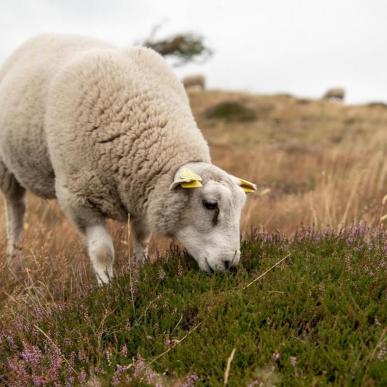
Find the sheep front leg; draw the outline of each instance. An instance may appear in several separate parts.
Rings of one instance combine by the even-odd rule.
[[[112,239],[105,226],[101,224],[100,225],[90,226],[86,228],[86,243],[89,255],[99,284],[107,284],[113,277],[114,249]]]
[[[91,262],[96,275],[97,280],[100,285],[109,283],[113,276],[114,249],[112,239],[108,231],[105,223],[105,219],[99,211],[91,206],[84,198],[72,193],[67,189],[57,183],[56,191],[59,203],[66,214],[78,229],[84,239]]]
[[[132,234],[131,232],[133,251],[133,256],[135,264],[143,264],[148,258],[148,251],[149,243],[151,235],[140,223],[134,222],[131,225]]]

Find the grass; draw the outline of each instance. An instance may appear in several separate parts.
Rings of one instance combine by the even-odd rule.
[[[381,217],[387,213],[387,207],[382,205],[382,199],[387,193],[387,109],[379,104],[368,106],[352,106],[321,100],[303,100],[288,95],[258,96],[244,93],[217,91],[191,93],[191,103],[195,116],[209,143],[214,162],[234,175],[243,177],[256,183],[261,191],[267,192],[264,196],[256,195],[250,197],[242,223],[243,228],[248,229],[251,224],[271,230],[279,229],[290,234],[300,225],[338,228],[346,224],[363,221],[378,227]],[[208,118],[208,112],[228,104],[236,104],[254,112],[257,118],[251,121]]]
[[[29,195],[23,247],[25,269],[16,277],[10,276],[5,266],[5,236],[3,208],[0,208],[0,338],[0,384],[25,386],[34,384],[107,385],[130,379],[131,385],[157,384],[179,386],[200,385],[222,385],[227,378],[229,385],[386,385],[386,306],[387,138],[387,108],[379,103],[368,106],[349,106],[325,101],[298,99],[289,95],[259,96],[232,92],[206,91],[190,95],[195,117],[209,143],[214,163],[234,174],[258,183],[258,194],[250,195],[242,217],[241,231],[244,236],[242,264],[237,274],[207,276],[197,270],[196,264],[175,247],[170,250],[170,241],[157,237],[151,243],[152,261],[138,273],[128,271],[127,226],[109,223],[115,245],[117,280],[109,287],[98,289],[80,238],[55,204]],[[208,116],[208,112],[235,104],[255,113],[254,119],[246,120],[234,114],[232,118]],[[290,253],[289,257],[250,286],[246,286]],[[370,228],[366,230],[361,227],[347,228],[353,224],[367,224]],[[251,227],[267,231],[249,234]]]
[[[91,378],[105,385],[112,383],[183,385],[195,381],[197,385],[223,385],[227,361],[235,348],[235,355],[229,367],[228,384],[232,386],[281,384],[286,385],[385,385],[387,381],[386,352],[386,266],[387,240],[384,232],[355,227],[341,232],[302,230],[290,239],[278,233],[253,233],[243,242],[243,262],[237,274],[208,276],[196,270],[196,264],[176,248],[156,263],[146,265],[139,273],[133,274],[123,273],[108,287],[90,289],[80,298],[46,308],[35,308],[28,317],[19,316],[13,326],[3,329],[0,342],[0,380],[10,385],[28,385],[34,382],[85,382]],[[288,258],[257,281],[246,286],[287,254]]]

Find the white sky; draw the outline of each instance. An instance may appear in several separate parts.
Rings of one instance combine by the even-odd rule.
[[[349,102],[354,103],[380,100],[387,101],[387,0],[217,0],[93,0],[0,0],[0,63],[4,60],[17,46],[30,37],[43,32],[63,32],[80,34],[102,38],[118,45],[126,46],[147,36],[154,25],[166,21],[160,32],[161,37],[171,33],[192,31],[202,34],[216,53],[205,65],[191,65],[176,69],[178,74],[201,73],[206,75],[209,87],[245,90],[260,93],[289,92],[297,95],[319,97],[328,87],[341,86],[346,88]]]

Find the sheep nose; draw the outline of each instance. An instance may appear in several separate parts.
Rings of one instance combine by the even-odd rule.
[[[232,264],[233,263],[229,260],[225,260],[224,263],[225,270],[227,270],[233,273],[236,273],[237,272],[237,268],[236,265]]]

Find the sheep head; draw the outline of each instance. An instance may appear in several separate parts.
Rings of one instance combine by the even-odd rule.
[[[176,225],[175,237],[182,243],[189,253],[197,262],[200,268],[206,272],[219,271],[235,268],[240,259],[240,222],[241,212],[246,200],[246,193],[256,191],[255,184],[228,174],[221,169],[209,163],[196,162],[183,165],[175,174],[170,190],[187,196],[186,204],[181,212],[179,221]]]

